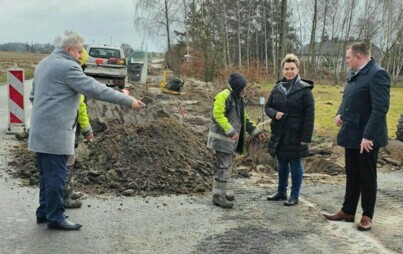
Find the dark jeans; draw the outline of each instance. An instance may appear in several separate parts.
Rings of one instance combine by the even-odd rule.
[[[291,176],[292,184],[290,196],[294,198],[299,198],[300,191],[302,183],[303,173],[303,169],[301,159],[278,159],[278,172],[279,180],[278,189],[278,193],[283,194],[287,193],[288,182],[288,178],[291,170]]]
[[[65,183],[67,166],[66,167],[67,159],[67,155],[57,155],[42,153],[36,153],[39,172],[39,188],[40,186],[39,202],[40,206],[36,209],[36,217],[45,217],[50,222],[59,223],[64,220],[63,191]]]
[[[347,177],[345,198],[342,209],[346,214],[355,215],[360,196],[361,194],[361,203],[363,211],[363,216],[373,217],[377,190],[377,171],[376,169],[379,149],[374,149],[368,153],[364,151],[361,155],[359,149],[349,149],[345,148],[345,161],[346,177]]]

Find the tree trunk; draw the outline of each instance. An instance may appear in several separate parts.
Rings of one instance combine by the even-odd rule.
[[[172,54],[171,50],[170,35],[169,21],[168,4],[168,0],[164,0],[164,6],[166,26],[167,40],[167,47],[168,49],[167,54],[168,54],[167,61],[167,65],[170,67],[168,68],[172,68]]]
[[[165,14],[166,26],[167,40],[167,44],[168,52],[172,51],[171,50],[170,35],[169,15],[168,10],[169,10],[168,7],[168,0],[164,0]]]
[[[311,36],[310,41],[310,46],[309,50],[310,60],[311,69],[313,70],[312,73],[314,76],[316,73],[316,52],[315,47],[316,41],[315,43],[316,38],[316,34],[317,18],[318,0],[314,0],[314,10],[312,20]]]
[[[241,52],[241,31],[240,33],[241,27],[241,21],[240,12],[239,1],[241,0],[237,0],[236,3],[237,21],[237,30],[238,48],[238,66],[241,67],[242,67],[242,63],[241,58],[242,57]]]
[[[224,20],[225,26],[225,36],[227,55],[228,62],[228,66],[231,67],[232,65],[230,51],[229,43],[228,30],[227,16],[226,11],[226,5],[224,0],[223,7]]]
[[[320,38],[319,48],[317,53],[322,60],[320,62],[318,66],[322,71],[322,77],[323,75],[323,59],[324,57],[322,53],[323,43],[325,39],[324,36],[325,36],[327,16],[328,16],[329,2],[329,0],[325,0],[325,7],[323,15],[323,22],[321,34]]]
[[[275,2],[277,1],[272,0],[270,1],[271,13],[271,36],[272,50],[272,54],[273,72],[272,74],[274,79],[276,76],[278,66],[277,63],[277,57],[276,44],[277,40],[276,35],[276,29],[274,20],[276,20],[275,17]]]
[[[262,59],[259,57],[259,34],[257,28],[256,30],[256,39],[255,37],[256,41],[256,49],[255,47],[256,52],[255,55],[256,53],[256,58],[260,60]]]
[[[247,68],[249,71],[250,65],[250,38],[251,20],[251,14],[252,10],[251,5],[252,7],[251,0],[248,0],[248,21],[247,34],[246,43],[247,43],[246,47],[247,53],[246,52],[247,60]]]
[[[286,45],[287,25],[287,20],[286,22],[287,14],[287,0],[281,0],[281,12],[280,25],[281,29],[280,38],[280,47],[278,61],[278,66],[281,66],[281,62],[283,57],[285,57],[286,51]],[[282,75],[282,72],[280,67],[277,73],[277,79],[280,79]]]
[[[266,11],[266,7],[264,4],[263,10],[264,28],[264,52],[265,66],[266,74],[268,71],[268,50],[267,41],[268,43],[267,34],[267,20]]]

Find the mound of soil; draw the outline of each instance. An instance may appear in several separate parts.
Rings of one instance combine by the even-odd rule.
[[[73,173],[73,179],[75,186],[79,189],[89,193],[102,193],[109,192],[126,195],[157,196],[167,194],[189,194],[210,191],[214,173],[214,159],[211,152],[206,147],[194,134],[173,119],[167,118],[161,118],[149,123],[137,125],[129,124],[125,125],[109,123],[106,130],[97,134],[93,142],[86,143],[79,146],[79,155]],[[17,168],[16,175],[24,179],[23,183],[36,186],[38,182],[38,171],[36,167],[34,154],[28,151],[26,143],[14,148],[15,159],[11,164]]]
[[[87,144],[85,155],[78,160],[75,178],[82,189],[94,189],[100,192],[104,190],[111,190],[128,195],[153,195],[195,193],[210,190],[214,172],[214,159],[210,151],[194,135],[175,120],[168,118],[162,118],[152,122],[140,125],[111,126],[101,134],[97,135],[97,139],[93,142]]]

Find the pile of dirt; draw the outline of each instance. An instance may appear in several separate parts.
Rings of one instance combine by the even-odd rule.
[[[88,193],[102,193],[109,192],[126,195],[157,196],[167,194],[189,194],[210,191],[214,172],[214,159],[211,152],[192,133],[173,119],[167,118],[161,118],[149,123],[138,125],[129,124],[125,125],[115,124],[109,124],[106,130],[97,134],[94,141],[80,145],[79,151],[80,155],[76,163],[73,178],[76,187]],[[19,169],[15,174],[26,180],[22,181],[30,185],[37,185],[38,172],[35,166],[35,159],[33,153],[28,152],[26,144],[14,148],[15,159],[11,164]]]
[[[133,86],[129,87],[131,94],[145,102],[147,107],[137,111],[105,102],[88,99],[88,110],[95,136],[94,141],[89,143],[81,144],[77,152],[78,157],[73,174],[73,180],[78,189],[90,193],[114,193],[126,195],[140,195],[189,194],[210,191],[215,169],[213,153],[206,147],[206,136],[212,99],[216,92],[212,84],[193,80],[189,80],[185,89],[185,95],[179,96],[168,94],[154,94],[149,92],[150,86]],[[26,141],[23,141],[20,146],[14,148],[15,159],[11,163],[16,169],[15,175],[23,179],[23,185],[38,185],[38,171],[35,165],[34,154],[28,151]],[[186,108],[186,118],[179,122],[178,113],[178,104]],[[186,100],[195,97],[199,101],[193,101]],[[198,126],[202,126],[198,131],[194,131]]]
[[[154,195],[195,193],[210,190],[214,168],[213,164],[214,160],[210,151],[190,132],[175,120],[168,118],[162,118],[152,122],[140,125],[111,126],[105,131],[93,142],[87,145],[87,152],[77,163],[79,168],[76,172],[76,180],[84,190],[86,186],[98,186],[99,193],[106,189],[110,189],[126,195]]]

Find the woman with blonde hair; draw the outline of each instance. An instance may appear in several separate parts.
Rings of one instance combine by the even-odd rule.
[[[271,201],[286,200],[284,203],[285,206],[297,205],[302,182],[303,170],[301,158],[309,155],[308,145],[311,141],[314,127],[314,100],[312,92],[314,82],[306,80],[302,80],[299,75],[300,60],[293,54],[287,54],[282,63],[283,78],[277,82],[270,94],[265,107],[266,114],[272,119],[271,124],[271,136],[269,144],[269,153],[277,159],[279,180],[277,192],[273,195],[266,198]],[[287,195],[288,177],[291,170],[292,187],[288,200]]]

